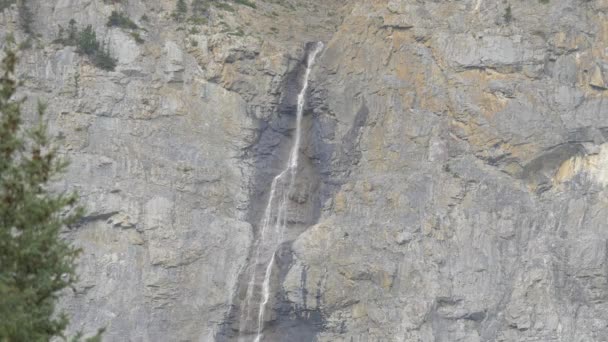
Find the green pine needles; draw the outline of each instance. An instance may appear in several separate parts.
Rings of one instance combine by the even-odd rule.
[[[176,6],[172,14],[173,17],[175,21],[181,22],[185,19],[188,12],[188,8],[186,3],[185,0],[178,0],[176,4]]]
[[[55,305],[59,292],[76,283],[75,264],[80,251],[61,238],[60,233],[64,228],[74,224],[82,217],[83,210],[77,203],[77,196],[73,193],[55,193],[48,190],[49,183],[65,170],[66,162],[60,157],[47,134],[47,127],[43,119],[44,105],[38,107],[39,121],[31,128],[24,128],[21,118],[21,107],[23,100],[14,99],[18,84],[14,74],[17,58],[14,51],[7,49],[1,64],[0,85],[0,318],[0,342],[35,341],[48,341],[54,337],[62,337],[69,320],[65,315],[55,313]]]

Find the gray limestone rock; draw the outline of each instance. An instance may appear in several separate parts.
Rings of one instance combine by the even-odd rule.
[[[251,263],[272,179],[284,168],[294,136],[294,111],[309,43],[322,40],[326,46],[314,66],[304,114],[298,180],[291,192],[287,237],[277,250],[268,308],[263,320],[264,341],[604,341],[608,335],[608,190],[608,55],[608,2],[572,0],[531,1],[473,0],[451,1],[382,0],[320,1],[255,1],[255,8],[230,1],[231,10],[213,6],[199,22],[176,23],[170,16],[176,1],[28,0],[35,14],[33,46],[22,53],[20,71],[32,110],[36,99],[47,100],[51,130],[60,137],[60,146],[73,163],[57,190],[78,189],[88,212],[80,226],[64,235],[85,250],[79,262],[80,284],[62,297],[62,308],[72,316],[71,331],[107,328],[106,341],[238,341],[239,314],[247,286],[246,271]],[[59,24],[65,27],[72,17],[81,25],[91,24],[119,62],[113,73],[97,69],[74,49],[54,42]],[[106,27],[107,16],[114,10],[124,11],[138,24],[143,43],[138,44],[128,30]],[[0,15],[0,38],[13,30],[19,43],[26,39],[18,27],[15,6]],[[512,20],[503,20],[508,4],[512,10]]]

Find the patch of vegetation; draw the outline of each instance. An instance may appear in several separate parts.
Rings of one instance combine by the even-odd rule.
[[[512,11],[511,6],[512,5],[508,5],[505,10],[505,14],[503,16],[506,23],[510,23],[513,19]]]
[[[107,46],[101,48],[92,55],[92,61],[94,65],[104,70],[111,71],[115,70],[117,60],[112,57]]]
[[[74,83],[76,91],[77,92],[78,92],[80,81],[80,75],[79,71],[75,71],[77,72],[74,75]]]
[[[112,11],[112,12],[106,24],[106,26],[111,27],[113,26],[128,29],[138,29],[139,27],[129,18],[127,14],[122,12]]]
[[[236,3],[242,5],[248,6],[255,9],[257,7],[253,1],[247,0],[232,0]]]
[[[145,14],[143,14],[140,19],[141,21],[145,22],[149,22],[149,17]]]
[[[230,12],[235,12],[235,10],[230,4],[221,2],[219,2],[215,4],[215,7],[221,10],[224,10]]]
[[[76,25],[76,21],[73,19],[71,19],[68,25],[67,31],[62,26],[58,24],[59,28],[57,36],[53,43],[58,43],[60,44],[72,46],[76,45],[77,38],[78,34],[78,29]],[[66,31],[68,32],[66,37]]]
[[[189,23],[195,25],[204,25],[208,23],[208,19],[204,17],[200,16],[191,16],[188,20]]]
[[[129,18],[127,14],[123,12],[112,11],[107,23],[106,22],[106,26],[111,27],[119,27],[124,29],[133,30],[130,34],[138,44],[142,44],[144,41],[142,37],[140,36],[139,32],[135,32],[134,30],[138,30],[139,26]]]
[[[78,30],[75,20],[71,19],[66,33],[63,27],[59,26],[58,38],[54,42],[69,46],[76,46],[76,51],[82,55],[86,55],[95,66],[104,70],[113,71],[115,68],[117,60],[112,57],[107,46],[106,45],[102,46],[98,40],[94,31],[91,25],[88,25],[84,30]]]
[[[143,38],[140,36],[139,32],[131,32],[130,34],[133,39],[134,39],[137,44],[143,44],[145,42]]]
[[[28,5],[26,0],[19,0],[18,5],[19,23],[21,28],[26,34],[30,35],[34,32],[32,26],[34,19],[33,14],[31,10]]]
[[[85,29],[80,32],[77,39],[77,44],[78,52],[91,56],[100,49],[100,44],[97,40],[95,31],[93,30],[91,25],[88,25]]]
[[[186,17],[188,12],[188,8],[186,3],[185,0],[178,0],[176,4],[176,6],[172,14],[172,16],[176,21],[183,22]]]
[[[545,4],[547,4],[551,1],[549,0],[539,0],[540,3]]]
[[[7,8],[16,3],[16,0],[0,0],[0,11],[2,11]]]

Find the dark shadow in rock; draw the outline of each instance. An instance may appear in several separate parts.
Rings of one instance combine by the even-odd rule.
[[[521,177],[524,180],[539,194],[548,190],[551,188],[551,179],[561,164],[568,159],[576,155],[583,154],[584,152],[584,148],[580,143],[576,142],[574,143],[567,143],[559,145],[543,153],[525,165],[522,172]]]

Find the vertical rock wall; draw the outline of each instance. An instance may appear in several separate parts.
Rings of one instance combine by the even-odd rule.
[[[478,1],[358,1],[330,42],[318,70],[315,96],[319,134],[315,144],[325,179],[323,188],[330,194],[318,223],[294,242],[294,264],[284,284],[291,301],[312,309],[320,308],[326,321],[325,330],[317,336],[322,341],[602,341],[607,335],[606,289],[607,221],[604,155],[608,117],[606,82],[606,1],[509,2],[484,0]]]
[[[608,1],[602,0],[499,1],[495,0],[429,1],[399,0],[303,1],[256,1],[256,8],[232,3],[231,10],[213,8],[205,15],[206,24],[177,23],[170,17],[176,2],[167,0],[110,2],[100,0],[28,1],[35,15],[33,47],[23,52],[20,70],[32,108],[36,98],[48,100],[51,125],[73,165],[58,189],[78,189],[90,212],[80,227],[65,234],[85,250],[80,263],[81,283],[65,297],[63,307],[72,315],[73,330],[107,327],[107,341],[211,341],[229,338],[230,313],[238,301],[239,277],[245,267],[268,184],[289,148],[294,85],[307,42],[322,40],[328,43],[313,72],[302,152],[310,162],[312,186],[305,195],[317,203],[287,250],[270,326],[279,327],[276,341],[601,341],[608,335],[607,276],[608,92]],[[65,27],[72,17],[81,25],[90,24],[119,61],[115,72],[100,71],[72,48],[54,42],[58,23]],[[113,9],[126,12],[137,24],[144,44],[138,44],[130,31],[104,25]],[[0,17],[0,34],[14,31],[18,42],[26,41],[13,6]]]

